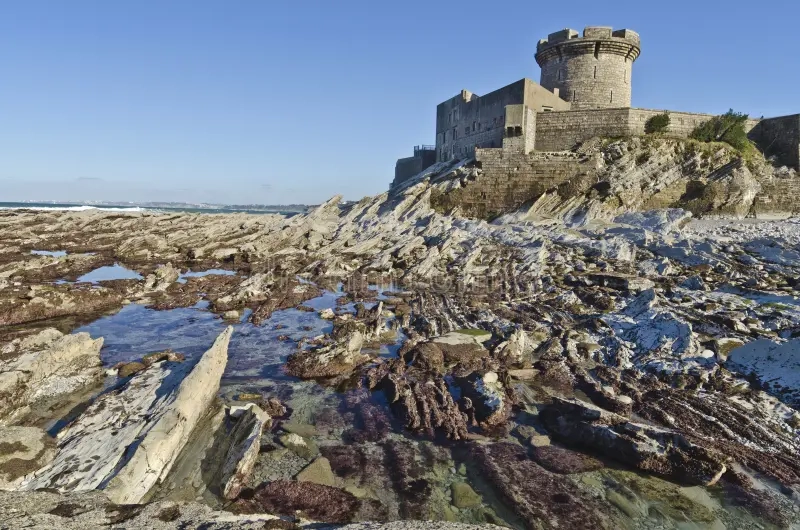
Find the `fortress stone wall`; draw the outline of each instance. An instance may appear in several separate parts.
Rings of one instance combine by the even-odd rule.
[[[615,30],[605,26],[589,26],[581,35],[575,30],[567,29],[553,33],[538,43],[535,59],[541,68],[540,84],[525,78],[482,96],[466,90],[436,106],[435,162],[480,157],[492,168],[493,160],[509,160],[504,154],[490,154],[488,150],[506,151],[515,156],[538,152],[567,151],[594,137],[623,137],[643,135],[648,118],[665,111],[631,107],[633,66],[641,52],[641,40],[637,33],[628,29]],[[747,122],[748,135],[767,156],[793,168],[800,169],[800,114]],[[714,116],[669,110],[671,122],[666,135],[686,139],[697,126]],[[400,159],[396,167],[395,183],[406,176],[422,162],[418,160]],[[496,166],[503,176],[512,177],[502,166]],[[548,179],[543,173],[534,171],[536,178]]]
[[[488,219],[500,214],[517,208],[555,186],[592,171],[588,160],[575,153],[566,152],[552,153],[527,153],[517,152],[506,149],[477,149],[475,156],[477,165],[481,168],[482,174],[479,179],[468,183],[465,187],[448,192],[444,197],[432,197],[432,204],[443,211],[447,211],[456,206],[467,216]]]
[[[759,145],[767,157],[775,157],[779,163],[791,167],[800,168],[800,114],[762,120],[750,133],[749,137]]]
[[[582,142],[594,137],[609,137],[613,138],[644,135],[646,122],[652,117],[666,111],[653,109],[622,108],[618,109],[577,110],[537,115],[535,150],[544,151],[570,150]],[[665,134],[672,137],[687,138],[695,128],[713,117],[713,115],[669,111],[670,125]],[[746,130],[752,130],[760,120],[748,120]]]
[[[501,148],[506,131],[506,107],[510,105],[522,105],[538,112],[570,109],[569,104],[529,79],[522,79],[483,96],[464,90],[458,95],[438,105],[436,119],[436,151],[437,161],[443,161],[455,158],[473,157],[475,148]]]

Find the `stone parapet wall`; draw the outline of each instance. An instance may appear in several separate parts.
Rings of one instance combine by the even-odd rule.
[[[623,137],[632,135],[629,123],[630,108],[620,108],[618,109],[590,110],[578,110],[538,113],[537,118],[537,123],[535,149],[539,151],[559,151],[572,149],[576,145],[593,137]]]
[[[536,142],[535,147],[537,151],[549,151],[568,150],[585,141],[594,137],[609,137],[613,138],[644,135],[647,119],[667,111],[670,116],[670,125],[665,136],[687,138],[696,127],[714,117],[714,115],[638,108],[618,108],[611,109],[575,110],[544,113],[537,114]],[[747,131],[753,129],[760,121],[750,119],[745,126]]]

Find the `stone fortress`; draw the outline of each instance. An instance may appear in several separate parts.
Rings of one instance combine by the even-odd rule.
[[[396,186],[436,162],[473,158],[485,169],[528,166],[530,178],[542,180],[541,185],[556,184],[562,179],[563,164],[548,166],[547,159],[568,157],[567,152],[593,137],[626,137],[643,135],[648,118],[665,111],[631,107],[633,65],[641,53],[640,35],[629,29],[614,30],[609,27],[586,27],[582,36],[576,30],[564,29],[539,41],[535,58],[541,69],[540,84],[525,78],[480,97],[466,90],[437,106],[435,146],[415,147],[415,156],[398,160],[392,186]],[[769,157],[773,157],[778,164],[800,169],[800,113],[791,116],[747,121],[749,138]],[[671,120],[667,135],[687,138],[694,128],[714,115],[669,111]]]

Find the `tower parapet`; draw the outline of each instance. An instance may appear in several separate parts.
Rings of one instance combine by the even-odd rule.
[[[548,38],[540,40],[537,46],[536,60],[541,68],[540,84],[571,103],[571,108],[576,110],[587,109],[631,107],[631,79],[633,62],[638,58],[641,48],[639,34],[629,29],[614,30],[609,27],[585,27],[582,38],[576,30],[566,29],[550,34]]]

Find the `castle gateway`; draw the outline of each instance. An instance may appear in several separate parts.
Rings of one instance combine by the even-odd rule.
[[[540,83],[525,78],[482,96],[464,90],[458,95],[439,104],[436,111],[436,140],[433,153],[415,152],[415,156],[400,160],[396,166],[394,186],[419,173],[416,168],[427,167],[433,158],[437,162],[476,157],[478,150],[495,149],[524,154],[539,152],[566,151],[593,137],[619,137],[643,135],[649,118],[665,110],[631,108],[633,66],[641,51],[640,36],[632,30],[593,26],[585,28],[582,35],[571,29],[563,29],[539,41],[535,58],[541,69]],[[760,120],[749,120],[747,126],[750,137],[765,153],[784,165],[800,169],[800,114]],[[714,115],[670,111],[671,121],[667,135],[687,138],[694,128]]]

